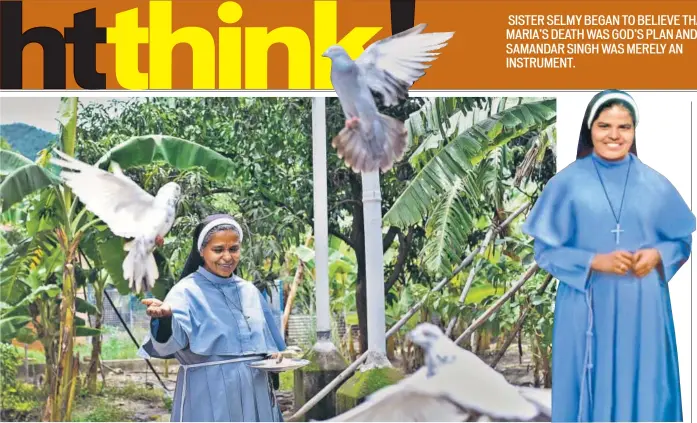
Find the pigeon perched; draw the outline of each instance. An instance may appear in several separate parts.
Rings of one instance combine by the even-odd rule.
[[[171,182],[161,187],[155,197],[146,192],[124,174],[116,163],[113,174],[86,164],[59,151],[55,152],[62,159],[52,158],[51,163],[62,167],[61,177],[85,206],[89,210],[105,222],[114,234],[121,237],[134,239],[126,243],[124,248],[128,253],[123,263],[123,278],[129,282],[129,288],[136,293],[150,291],[159,275],[153,252],[155,247],[164,245],[164,237],[172,227],[176,216],[176,209],[182,192],[178,184]]]
[[[362,404],[328,421],[507,421],[542,421],[549,418],[545,407],[537,404],[545,402],[546,394],[551,404],[551,396],[544,392],[539,395],[533,395],[528,387],[526,393],[536,399],[532,401],[516,387],[507,382],[505,378],[472,353],[459,347],[436,326],[430,323],[421,323],[409,335],[412,341],[424,349],[426,365],[399,383],[382,389],[367,398]]]
[[[430,65],[425,63],[435,60],[439,53],[432,52],[445,46],[454,33],[422,33],[427,24],[422,24],[371,44],[354,62],[343,47],[336,45],[329,47],[322,55],[332,60],[331,80],[346,119],[345,126],[332,141],[339,157],[356,172],[388,171],[403,155],[407,145],[407,133],[404,123],[399,120],[379,113],[372,94],[374,92],[381,95],[386,106],[396,105],[402,100],[408,97],[408,90],[425,72]]]

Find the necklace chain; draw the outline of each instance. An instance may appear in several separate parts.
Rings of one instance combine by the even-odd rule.
[[[215,282],[210,280],[204,273],[198,272],[200,274],[215,288],[219,291],[223,298],[228,309],[230,309],[230,302],[224,292]],[[239,299],[240,307],[238,307],[233,301],[232,307],[237,310],[242,314],[245,319],[245,324],[246,322],[248,328],[251,329],[248,319],[243,310],[242,305],[241,297],[236,286],[234,290],[235,290]]]
[[[611,202],[607,191],[604,184],[597,165],[593,159],[592,161],[594,166],[607,200],[616,222],[618,225],[620,219],[624,200],[626,192],[627,184],[632,161],[630,157],[630,159],[627,168],[627,173],[624,186],[622,197],[618,214],[616,214]]]

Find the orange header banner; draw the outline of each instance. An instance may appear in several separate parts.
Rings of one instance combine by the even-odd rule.
[[[400,24],[405,29],[419,23],[427,23],[426,32],[456,32],[424,75],[412,89],[521,90],[597,89],[612,86],[627,89],[697,89],[694,66],[697,61],[697,2],[570,1],[344,0],[339,1],[275,0],[89,1],[26,0],[22,1],[0,1],[0,89],[14,89],[332,89],[329,77],[331,61],[321,55],[331,44],[342,44],[354,59],[373,42],[391,35]]]

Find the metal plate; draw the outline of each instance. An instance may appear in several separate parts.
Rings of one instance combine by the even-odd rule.
[[[277,359],[269,359],[258,361],[252,362],[246,365],[250,367],[262,370],[273,372],[277,372],[292,371],[310,364],[310,360],[290,358],[284,357],[280,363],[277,362]]]

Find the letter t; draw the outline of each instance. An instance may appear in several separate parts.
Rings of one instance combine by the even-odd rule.
[[[114,44],[116,51],[115,57],[116,69],[116,77],[119,84],[126,89],[145,89],[149,88],[148,73],[139,72],[138,67],[138,44],[148,44],[149,30],[138,26],[138,9],[134,8],[123,12],[117,13],[115,20],[115,26],[112,28],[107,28],[107,43]]]

